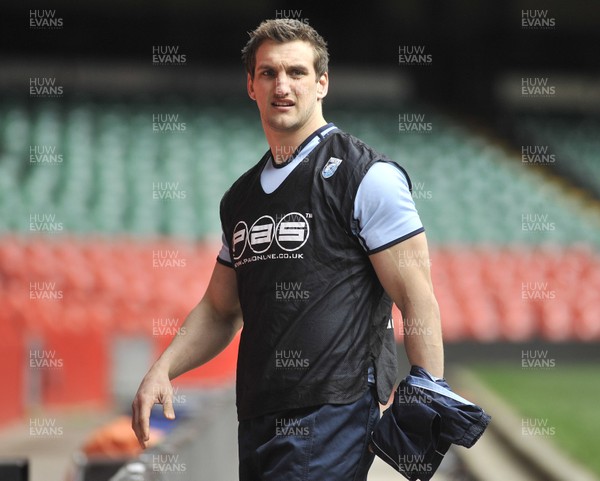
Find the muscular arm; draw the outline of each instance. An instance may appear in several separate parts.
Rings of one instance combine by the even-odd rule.
[[[202,299],[192,310],[185,320],[184,327],[150,369],[142,381],[132,405],[132,427],[142,447],[146,447],[149,436],[149,416],[153,405],[157,403],[163,404],[163,410],[166,417],[171,419],[175,417],[172,404],[172,388],[170,380],[186,372],[207,362],[221,352],[231,341],[242,325],[236,280],[234,270],[216,263],[206,292]]]
[[[236,280],[234,270],[216,262],[207,291],[201,301],[194,307],[185,320],[183,333],[176,336],[157,361],[155,365],[168,372],[169,378],[173,379],[182,374],[207,362],[217,355],[230,343],[234,336],[241,327],[241,313],[239,305]]]
[[[430,273],[428,248],[425,234],[421,233],[369,257],[384,288],[402,312],[404,328],[404,345],[410,365],[418,365],[426,369],[436,377],[443,377],[444,367],[444,357],[439,308],[433,290]]]

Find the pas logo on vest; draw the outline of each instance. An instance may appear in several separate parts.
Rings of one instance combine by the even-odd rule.
[[[323,168],[322,170],[322,174],[323,178],[327,179],[333,176],[339,166],[342,162],[343,160],[338,158],[332,157],[331,157]]]
[[[310,234],[310,227],[306,216],[313,216],[309,213],[305,215],[298,212],[290,212],[280,217],[278,223],[271,215],[263,215],[254,222],[250,228],[245,221],[238,221],[234,229],[232,242],[234,260],[240,259],[248,246],[253,254],[263,254],[270,250],[274,241],[281,250],[287,252],[298,251],[307,241]]]

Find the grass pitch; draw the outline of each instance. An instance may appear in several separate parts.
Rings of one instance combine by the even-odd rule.
[[[544,436],[561,448],[572,458],[587,466],[593,472],[600,476],[600,388],[600,366],[591,364],[564,364],[557,361],[553,367],[524,367],[520,364],[516,365],[502,364],[470,366],[470,370],[485,384],[512,405],[515,410],[525,418],[532,420],[527,428],[534,435]]]

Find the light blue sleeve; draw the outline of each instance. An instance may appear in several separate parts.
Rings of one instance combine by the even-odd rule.
[[[368,254],[373,254],[424,231],[424,229],[411,194],[406,176],[398,167],[390,163],[382,161],[372,165],[359,186],[354,204],[355,233]]]
[[[219,253],[217,257],[223,264],[230,265],[232,264],[232,261],[229,250],[229,246],[225,235],[223,232],[222,237],[222,245]]]

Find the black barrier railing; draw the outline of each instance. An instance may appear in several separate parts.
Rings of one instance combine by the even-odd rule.
[[[0,458],[0,480],[5,481],[29,481],[29,462],[27,458]]]

